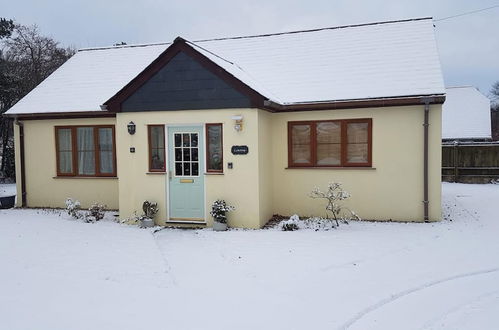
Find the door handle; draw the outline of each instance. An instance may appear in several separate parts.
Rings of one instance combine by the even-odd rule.
[[[170,182],[172,178],[172,176],[171,171],[168,171],[168,175]]]

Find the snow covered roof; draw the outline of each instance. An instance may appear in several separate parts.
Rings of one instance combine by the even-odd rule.
[[[346,26],[266,35],[205,40],[186,42],[197,51],[257,92],[273,102],[283,105],[427,95],[443,95],[445,92],[434,32],[432,18],[417,19]],[[8,114],[96,111],[101,111],[100,106],[112,97],[158,57],[170,44],[159,44],[87,49],[81,50],[24,98],[9,110]]]
[[[443,116],[442,139],[491,139],[491,133],[490,100],[476,89],[474,86],[463,86],[461,87],[452,87],[446,88],[446,100],[443,106]]]

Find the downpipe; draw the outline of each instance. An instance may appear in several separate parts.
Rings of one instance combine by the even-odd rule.
[[[424,102],[424,121],[423,125],[424,129],[424,141],[423,174],[423,204],[424,222],[429,222],[429,168],[429,117],[430,103],[435,100],[432,98],[423,98],[421,102]]]
[[[21,187],[21,204],[22,208],[27,206],[26,194],[25,171],[25,152],[24,131],[24,127],[23,122],[19,121],[18,118],[15,118],[15,123],[19,128],[19,144],[20,155]]]

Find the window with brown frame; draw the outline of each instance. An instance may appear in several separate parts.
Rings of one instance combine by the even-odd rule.
[[[58,176],[88,176],[92,177],[109,176],[113,177],[116,176],[116,161],[115,134],[113,125],[99,125],[95,126],[55,126],[57,173]]]
[[[223,129],[221,123],[215,123],[211,124],[206,124],[206,171],[208,172],[223,173]]]
[[[288,122],[288,167],[370,167],[372,164],[372,119],[351,119],[349,120],[305,121]]]
[[[148,125],[149,156],[149,172],[166,172],[165,157],[165,130],[164,125]]]

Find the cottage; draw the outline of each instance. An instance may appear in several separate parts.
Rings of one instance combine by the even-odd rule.
[[[77,198],[85,207],[97,200],[118,211],[121,219],[140,212],[143,200],[157,201],[160,210],[155,221],[160,225],[179,224],[212,226],[209,210],[212,202],[220,197],[237,208],[230,216],[230,226],[260,229],[274,214],[323,215],[323,206],[306,196],[316,186],[325,187],[329,181],[341,182],[352,195],[348,205],[367,220],[434,221],[441,219],[441,110],[445,92],[431,17],[263,35],[192,41],[178,38],[172,43],[82,49],[29,94],[9,110],[7,115],[16,118],[15,132],[18,191],[23,191],[17,206],[38,207],[63,207],[66,197]]]
[[[491,141],[491,121],[490,100],[473,86],[460,86],[456,87],[450,87],[446,88],[446,101],[443,107],[442,139],[444,143],[456,141],[463,142],[474,142]]]

